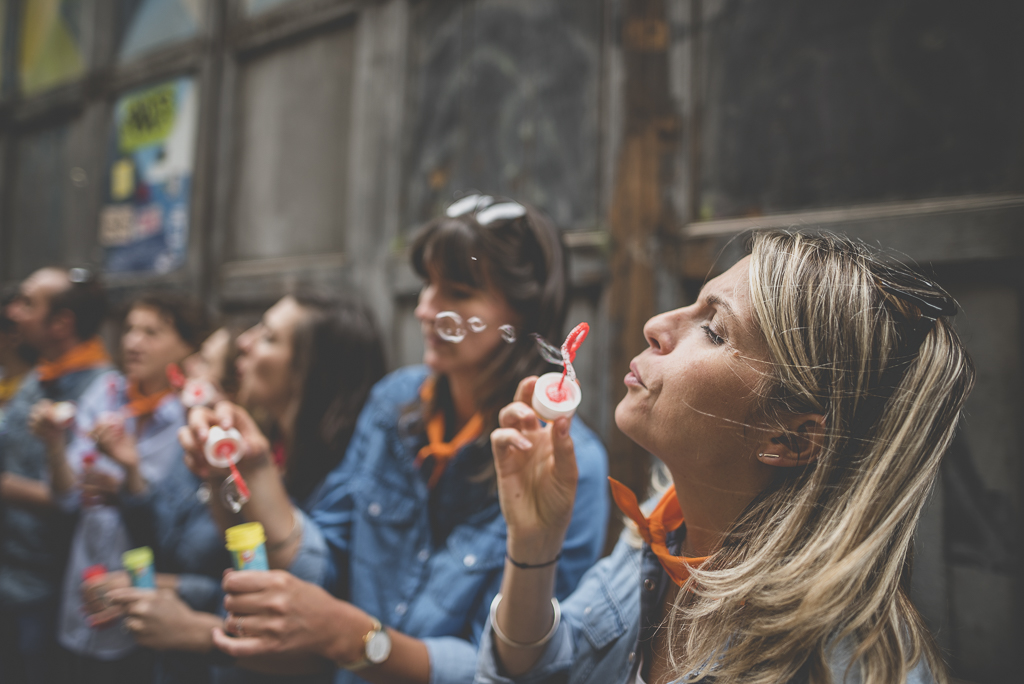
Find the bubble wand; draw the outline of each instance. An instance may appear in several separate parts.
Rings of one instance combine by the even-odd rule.
[[[561,417],[572,416],[579,405],[582,395],[580,386],[576,381],[576,375],[573,365],[578,349],[589,333],[589,325],[585,322],[578,325],[571,331],[560,349],[556,348],[535,334],[540,354],[545,360],[554,365],[563,365],[562,373],[547,373],[538,378],[535,387],[532,402],[532,406],[539,416],[548,421],[553,421]],[[565,383],[567,377],[571,382]]]

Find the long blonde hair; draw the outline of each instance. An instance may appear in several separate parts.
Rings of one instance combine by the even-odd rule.
[[[669,663],[677,678],[690,681],[711,675],[717,680],[772,683],[791,681],[831,682],[829,659],[840,645],[865,684],[900,683],[923,656],[938,682],[948,682],[943,664],[927,630],[908,598],[909,565],[916,523],[938,473],[941,458],[953,437],[964,401],[973,384],[974,367],[959,338],[933,302],[951,302],[941,289],[898,265],[881,260],[859,243],[836,235],[767,230],[753,235],[749,279],[755,320],[767,344],[771,366],[761,390],[760,424],[789,414],[820,413],[826,418],[826,437],[816,462],[803,468],[781,469],[774,483],[749,506],[709,562],[694,572],[669,615]]]

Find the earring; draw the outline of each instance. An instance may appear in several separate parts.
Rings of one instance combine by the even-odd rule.
[[[772,459],[776,459],[780,458],[780,456],[776,454],[766,453],[760,453],[757,455],[761,458]]]

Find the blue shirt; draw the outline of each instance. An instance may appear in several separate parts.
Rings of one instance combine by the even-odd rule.
[[[8,605],[26,605],[55,598],[63,569],[73,520],[60,511],[43,512],[6,505],[2,512],[0,580],[0,603]],[[35,370],[27,375],[17,393],[6,407],[5,416],[0,432],[0,465],[4,471],[34,480],[48,482],[49,478],[45,445],[28,430],[28,418],[33,406],[40,400],[77,401],[94,380],[112,369],[108,364],[100,367],[67,374],[51,382],[41,383]]]
[[[345,458],[327,479],[319,502],[312,509],[300,553],[291,571],[303,564],[303,579],[316,582],[379,619],[383,625],[423,640],[429,652],[431,683],[471,682],[476,664],[476,650],[492,598],[499,588],[504,565],[507,532],[492,479],[477,477],[492,463],[491,446],[474,444],[465,447],[452,459],[433,492],[427,488],[426,475],[415,466],[414,459],[425,438],[421,430],[410,430],[417,417],[406,415],[428,373],[424,366],[399,369],[376,384],[359,418]],[[558,568],[557,595],[566,596],[600,555],[604,541],[609,507],[606,452],[597,437],[578,419],[571,424],[579,472],[576,503]],[[350,672],[339,670],[335,682],[360,681]]]
[[[662,628],[661,609],[670,579],[648,544],[634,543],[633,535],[626,529],[620,538],[612,554],[595,565],[580,582],[575,592],[561,603],[562,617],[561,623],[542,656],[530,671],[514,679],[503,676],[499,667],[489,623],[482,640],[475,683],[480,684],[538,684],[542,682],[566,682],[570,684],[634,684],[641,661],[644,647],[650,648],[657,629]],[[831,653],[830,666],[836,684],[861,684],[859,669],[855,667],[846,672],[853,652],[852,642],[843,641]],[[923,658],[909,673],[907,684],[935,684]],[[681,528],[668,535],[667,542],[672,553],[677,553],[686,529]]]
[[[81,587],[83,570],[99,563],[111,571],[121,569],[121,554],[133,547],[118,507],[108,505],[81,505],[81,493],[76,487],[62,496],[61,503],[66,510],[80,510],[63,583],[63,593],[58,625],[58,640],[64,647],[77,653],[109,660],[123,656],[135,648],[134,640],[121,629],[93,629],[86,624],[82,606]],[[184,409],[177,395],[169,394],[163,399],[149,418],[141,423],[132,417],[124,417],[124,431],[135,436],[140,472],[147,482],[156,483],[164,479],[173,466],[183,461],[183,451],[177,439],[177,430],[186,423]],[[112,372],[96,379],[82,395],[79,402],[74,437],[68,445],[66,455],[70,467],[77,477],[82,475],[85,455],[97,454],[93,468],[123,479],[123,468],[107,456],[98,453],[96,445],[88,436],[100,417],[107,413],[122,413],[127,402],[127,381],[118,373]]]

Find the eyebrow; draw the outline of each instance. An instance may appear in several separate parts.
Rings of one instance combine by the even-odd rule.
[[[735,312],[730,303],[717,295],[713,294],[705,296],[705,301],[708,306],[710,306],[721,309],[727,316],[735,317]]]

